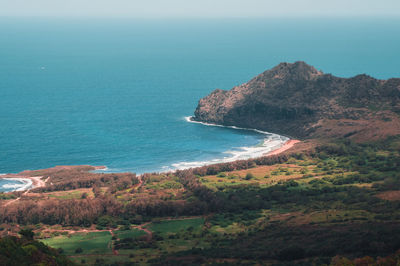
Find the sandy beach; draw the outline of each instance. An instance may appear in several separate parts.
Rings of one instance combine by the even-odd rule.
[[[293,147],[295,144],[300,142],[299,140],[295,140],[291,139],[293,140],[289,140],[281,147],[268,153],[267,156],[277,155]]]
[[[42,187],[46,186],[46,181],[41,180],[42,176],[38,176],[34,177],[27,177],[32,180],[33,184],[34,189],[35,188]]]

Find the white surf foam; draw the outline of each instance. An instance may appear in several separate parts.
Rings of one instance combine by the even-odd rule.
[[[192,120],[193,116],[187,116],[183,118],[188,122],[192,123],[201,124],[207,126],[211,126],[227,128],[237,129],[241,130],[245,130],[254,131],[263,134],[272,134],[267,132],[266,132],[255,129],[246,128],[242,128],[234,126],[228,126],[211,123],[203,122]]]
[[[187,121],[187,122],[200,124],[208,126],[214,126],[219,127],[236,129],[241,130],[253,131],[261,134],[270,135],[275,135],[285,139],[289,140],[289,138],[276,134],[251,128],[244,128],[233,126],[228,126],[211,123],[202,122],[198,121],[192,120],[193,116],[187,116],[183,119]]]
[[[18,181],[23,183],[15,184],[5,184],[1,187],[7,189],[12,189],[12,191],[24,191],[29,189],[33,187],[33,183],[31,179],[25,178],[3,178],[3,180]]]
[[[92,173],[117,173],[126,172],[127,170],[123,168],[122,169],[116,168],[110,168],[106,166],[104,167],[106,168],[103,168],[89,171]]]
[[[106,166],[103,168],[96,169],[90,172],[96,173],[107,172],[113,170],[111,169],[110,169]]]
[[[250,147],[240,147],[235,150],[231,150],[223,152],[223,153],[228,155],[222,158],[218,158],[210,160],[204,161],[181,162],[172,164],[172,167],[163,167],[164,169],[172,171],[173,170],[180,170],[204,166],[207,165],[221,163],[232,162],[238,160],[245,160],[260,157],[266,155],[266,154],[283,146],[290,138],[283,136],[255,129],[246,128],[242,128],[234,126],[227,126],[203,122],[193,121],[191,116],[183,117],[187,122],[201,124],[207,126],[212,126],[230,128],[239,130],[243,130],[252,131],[265,135],[265,137],[262,142],[258,145]]]

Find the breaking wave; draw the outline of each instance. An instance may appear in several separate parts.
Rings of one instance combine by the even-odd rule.
[[[255,129],[246,128],[242,128],[234,126],[227,126],[203,122],[193,121],[191,116],[183,117],[187,122],[201,124],[206,126],[210,126],[230,128],[238,130],[242,130],[253,131],[265,135],[265,136],[262,142],[255,146],[247,147],[241,147],[230,150],[223,152],[226,156],[209,160],[199,161],[186,161],[175,163],[170,166],[164,166],[165,171],[189,169],[190,168],[199,167],[212,164],[231,162],[238,160],[243,160],[260,157],[274,150],[278,149],[284,145],[290,138],[283,136]]]
[[[3,191],[9,192],[14,191],[24,191],[29,189],[32,188],[33,185],[32,180],[31,180],[27,178],[2,178],[0,180],[7,181],[11,181],[10,183],[6,183],[0,186],[0,189]]]

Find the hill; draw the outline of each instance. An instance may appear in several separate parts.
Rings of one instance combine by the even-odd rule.
[[[55,266],[60,265],[67,266],[71,265],[75,265],[63,255],[60,255],[58,251],[54,249],[49,247],[42,243],[33,239],[33,232],[28,230],[22,230],[20,233],[25,234],[20,238],[13,236],[9,236],[0,238],[0,265],[7,265],[11,266],[14,265],[18,266],[27,265],[50,265]]]
[[[199,101],[193,120],[216,124],[254,128],[299,138],[327,138],[348,137],[359,141],[383,138],[400,133],[400,122],[398,114],[400,113],[400,79],[379,80],[364,74],[349,78],[336,77],[330,74],[326,74],[303,62],[282,63],[247,82],[228,91],[218,89]]]

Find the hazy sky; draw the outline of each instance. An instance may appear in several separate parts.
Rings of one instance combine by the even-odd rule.
[[[294,16],[298,17],[319,16],[396,16],[400,17],[400,0],[0,0],[0,16],[93,16],[100,17],[104,16],[123,17],[144,17],[148,18],[163,17],[175,17],[180,18],[195,17],[199,18],[220,17],[271,17]]]

